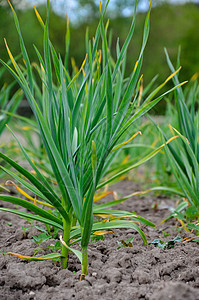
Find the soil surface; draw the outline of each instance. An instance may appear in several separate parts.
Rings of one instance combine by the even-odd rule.
[[[143,246],[140,236],[132,230],[115,230],[114,233],[107,234],[104,240],[91,243],[89,247],[89,274],[85,280],[80,281],[80,264],[75,256],[70,254],[69,269],[65,270],[61,269],[59,262],[46,261],[40,262],[27,262],[8,255],[0,255],[0,300],[25,300],[29,299],[36,300],[65,300],[69,299],[94,300],[112,300],[135,300],[139,299],[154,300],[164,300],[168,299],[177,300],[199,300],[199,248],[197,242],[177,242],[172,249],[163,250],[152,245]],[[158,226],[154,229],[145,226],[141,226],[147,236],[148,242],[152,242],[156,239],[160,239],[164,242],[168,242],[177,236],[184,238],[192,235],[188,232],[179,230],[180,224],[175,219],[171,219],[165,223],[157,225],[170,214],[167,208],[176,206],[174,200],[163,196],[155,196],[149,194],[144,196],[133,197],[117,207],[123,210],[134,211],[153,222]],[[37,246],[32,239],[32,235],[40,234],[35,227],[31,227],[26,221],[12,214],[0,212],[0,248],[0,252],[6,252],[11,251],[26,255],[33,255]],[[134,182],[124,181],[111,187],[120,195],[124,196],[140,189]],[[43,255],[51,252],[44,248],[49,245],[55,244],[55,240],[51,239],[39,245],[41,249],[36,255]],[[118,242],[125,241],[134,236],[132,247],[119,247]],[[157,211],[152,208],[153,204],[159,204]],[[30,227],[25,233],[21,226]]]

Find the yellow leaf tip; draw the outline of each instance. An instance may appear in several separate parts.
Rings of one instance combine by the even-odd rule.
[[[67,26],[68,28],[69,24],[69,19],[68,14],[66,14]]]
[[[102,2],[100,1],[99,8],[101,14],[102,8]]]

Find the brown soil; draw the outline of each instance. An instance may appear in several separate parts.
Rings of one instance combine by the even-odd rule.
[[[199,299],[199,250],[197,242],[177,242],[173,249],[162,250],[151,245],[143,246],[140,236],[132,230],[117,230],[112,234],[106,235],[105,240],[90,244],[89,251],[89,274],[84,281],[80,281],[80,264],[74,255],[70,255],[69,270],[62,270],[59,264],[51,261],[37,262],[26,262],[10,256],[0,255],[0,300],[25,300],[29,299],[42,300],[65,300],[69,299],[104,300],[125,300],[131,299],[162,300],[170,299],[183,300],[194,300]],[[1,252],[10,251],[33,256],[36,245],[32,240],[32,234],[36,234],[37,230],[32,227],[24,235],[21,226],[28,226],[26,221],[8,213],[0,212],[0,222],[1,226],[0,237]],[[129,199],[118,207],[124,210],[135,211],[142,216],[157,224],[169,214],[168,207],[176,205],[174,201],[163,196],[159,197],[149,195]],[[143,226],[142,227],[147,236],[148,242],[158,239],[169,241],[178,235],[184,238],[191,233],[177,232],[176,220],[172,219],[154,229]],[[114,186],[114,190],[123,195],[128,195],[139,188],[130,181],[124,181]],[[123,247],[118,249],[118,241],[126,240],[134,235],[133,247]],[[55,239],[42,243],[41,248],[54,243]],[[45,255],[50,250],[42,249],[37,255]],[[155,203],[159,203],[158,210],[154,211],[151,206]],[[163,232],[171,234],[164,238]]]

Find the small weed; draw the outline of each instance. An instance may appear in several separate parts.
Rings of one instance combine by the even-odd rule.
[[[158,211],[159,203],[153,203],[151,207],[154,211],[155,212],[157,212]]]
[[[154,245],[154,246],[159,248],[162,249],[166,250],[169,249],[174,248],[174,246],[176,243],[177,242],[183,241],[182,240],[182,238],[178,236],[176,237],[172,240],[168,242],[164,242],[160,240],[156,239],[152,242],[148,244],[150,245]]]
[[[187,228],[193,233],[194,231],[194,234],[199,235],[199,227],[198,223],[194,224],[196,223],[190,223],[192,224],[187,224]]]
[[[117,241],[118,245],[117,251],[118,250],[123,247],[133,247],[133,243],[134,237],[132,237],[126,240],[127,241],[121,240],[122,241]]]
[[[103,235],[95,235],[91,236],[91,243],[95,243],[101,240],[102,241],[106,240],[105,239],[105,236]]]
[[[50,246],[45,247],[45,249],[50,249],[53,251],[51,252],[56,252],[61,249],[61,242],[59,241],[57,241],[54,246],[52,243]]]
[[[30,226],[28,227],[21,226],[24,238],[27,236],[27,232],[31,227]]]
[[[184,228],[182,227],[177,226],[173,228],[171,228],[171,230],[176,231],[180,234],[183,234],[184,232]]]
[[[185,213],[186,213],[186,219],[188,222],[192,222],[197,219],[199,218],[199,213],[198,209],[194,206],[189,206],[191,207],[188,207]]]
[[[51,238],[51,236],[46,234],[47,233],[42,233],[37,236],[33,235],[32,237],[34,241],[37,245],[39,245],[43,242],[46,241]]]
[[[168,233],[164,231],[162,231],[163,235],[163,237],[166,237],[171,235],[171,233]]]

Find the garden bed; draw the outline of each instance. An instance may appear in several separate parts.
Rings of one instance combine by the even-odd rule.
[[[0,300],[19,300],[33,299],[38,300],[63,299],[83,299],[90,300],[94,299],[121,300],[133,299],[162,300],[166,299],[191,300],[199,299],[199,250],[197,242],[176,242],[173,248],[164,250],[151,245],[143,246],[141,237],[130,228],[129,230],[116,230],[106,235],[105,240],[91,243],[89,247],[89,273],[85,280],[80,281],[81,266],[74,254],[70,255],[68,270],[62,270],[59,262],[46,261],[40,262],[26,262],[14,257],[0,255]],[[0,221],[1,227],[0,236],[1,252],[11,251],[26,255],[33,255],[37,246],[32,240],[32,234],[39,234],[33,225],[25,233],[20,226],[29,227],[26,221],[16,216],[0,211]],[[168,207],[176,205],[174,201],[164,196],[158,197],[148,193],[148,195],[131,198],[117,207],[123,210],[134,211],[153,222],[157,225],[169,215]],[[142,225],[149,243],[157,239],[167,242],[172,240],[177,236],[184,238],[189,237],[190,233],[180,230],[180,224],[174,218],[153,229]],[[130,181],[124,181],[111,187],[121,195],[126,195],[140,189],[138,185]],[[43,249],[48,245],[56,243],[52,239],[40,244],[41,249],[37,255],[43,255],[49,253],[49,249]],[[131,245],[117,249],[133,236],[135,237]],[[155,211],[152,205],[157,203],[159,204]]]

